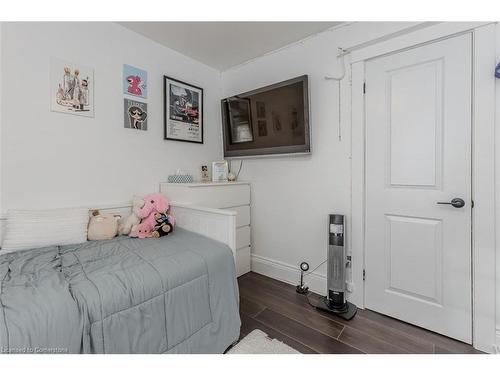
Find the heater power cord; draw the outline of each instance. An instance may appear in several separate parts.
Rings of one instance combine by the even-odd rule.
[[[304,294],[305,297],[307,302],[311,307],[316,308],[317,306],[312,303],[311,302],[309,298],[309,296],[310,292],[306,293],[308,294]]]
[[[307,272],[305,272],[304,271],[303,276],[306,276],[312,273],[318,269],[320,267],[327,262],[328,259],[325,259],[324,261],[319,264],[313,269]],[[303,294],[305,297],[307,302],[311,307],[316,308],[317,306],[310,301],[309,296],[311,293],[310,291],[306,291],[305,293],[300,293]]]

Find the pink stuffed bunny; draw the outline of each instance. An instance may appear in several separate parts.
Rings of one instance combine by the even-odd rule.
[[[166,198],[160,193],[154,193],[146,195],[143,199],[144,201],[144,206],[139,210],[138,215],[141,219],[141,223],[145,223],[152,228],[156,225],[155,214],[160,213],[166,214],[169,208],[169,204]],[[174,224],[173,218],[169,215],[172,220],[172,224]]]

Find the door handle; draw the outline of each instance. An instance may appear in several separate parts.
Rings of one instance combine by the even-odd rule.
[[[450,205],[451,205],[456,208],[461,208],[465,206],[465,202],[463,199],[459,198],[454,198],[449,202],[437,202],[437,204]]]

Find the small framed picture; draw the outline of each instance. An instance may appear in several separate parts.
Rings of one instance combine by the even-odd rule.
[[[209,182],[210,180],[209,176],[208,167],[207,165],[202,165],[201,168],[201,181],[204,182]]]
[[[226,161],[217,161],[212,163],[212,181],[215,182],[223,182],[228,181],[228,162]]]
[[[124,98],[124,127],[127,128],[139,130],[147,130],[147,103],[142,102]]]
[[[123,93],[128,95],[140,97],[146,100],[147,96],[147,72],[134,66],[123,64]]]

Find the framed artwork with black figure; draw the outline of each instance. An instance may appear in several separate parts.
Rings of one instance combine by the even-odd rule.
[[[203,89],[199,87],[165,76],[164,77],[164,140],[173,140],[203,144]]]

